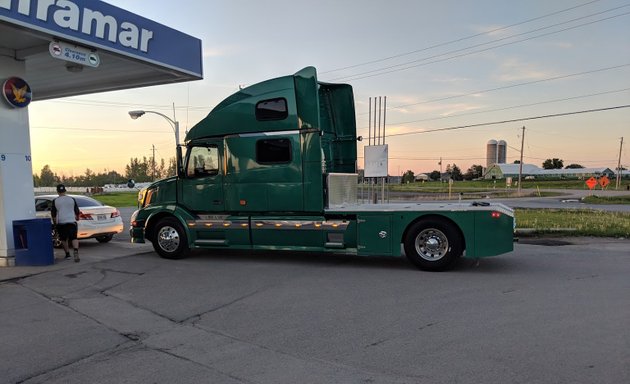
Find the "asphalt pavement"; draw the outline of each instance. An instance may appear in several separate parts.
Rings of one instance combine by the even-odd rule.
[[[462,260],[452,272],[432,273],[417,271],[404,259],[347,257],[317,254],[228,252],[195,252],[187,260],[162,260],[146,245],[85,243],[82,247],[82,262],[61,261],[50,267],[24,267],[21,277],[9,275],[18,268],[0,268],[0,383],[429,383],[630,383],[630,244],[629,240],[576,238],[517,243],[513,253],[476,261]]]

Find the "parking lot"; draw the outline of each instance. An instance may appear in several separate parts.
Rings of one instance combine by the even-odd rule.
[[[516,244],[515,253],[476,261],[462,260],[454,271],[439,273],[419,272],[403,259],[344,257],[317,254],[196,252],[186,260],[172,261],[158,258],[149,247],[119,242],[82,244],[82,263],[62,261],[51,267],[7,280],[6,269],[0,270],[0,323],[4,332],[0,346],[0,381],[32,383],[119,383],[123,382],[190,383],[555,383],[630,383],[630,243],[626,240],[580,238]]]

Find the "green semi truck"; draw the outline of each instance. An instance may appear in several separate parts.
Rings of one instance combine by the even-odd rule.
[[[186,134],[185,154],[178,146],[178,175],[155,182],[141,192],[138,210],[132,215],[130,231],[132,242],[151,241],[156,252],[164,258],[183,259],[192,248],[308,251],[373,256],[405,256],[420,269],[434,271],[449,269],[458,257],[476,258],[502,254],[513,250],[514,217],[513,210],[501,204],[483,202],[360,204],[357,197],[357,139],[353,91],[350,85],[318,82],[315,68],[307,67],[294,74],[265,81],[242,89],[225,99]]]

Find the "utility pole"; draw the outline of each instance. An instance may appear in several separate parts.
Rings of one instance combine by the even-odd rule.
[[[621,137],[620,144],[620,148],[619,153],[617,170],[616,175],[616,188],[614,189],[618,190],[621,184],[621,171],[622,173],[621,166],[621,159],[623,143],[623,137]]]
[[[155,147],[152,143],[152,151],[153,155],[152,159],[152,180],[155,181],[155,169],[156,171],[155,165],[156,167],[155,160]]]
[[[525,126],[523,126],[522,129],[522,138],[520,154],[519,173],[518,182],[518,186],[517,193],[519,197],[521,194],[522,172],[523,164],[524,138],[525,134]]]

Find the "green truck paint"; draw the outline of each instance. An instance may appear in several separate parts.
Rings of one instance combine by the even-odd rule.
[[[315,69],[307,67],[295,74],[265,81],[243,89],[225,99],[186,134],[185,155],[178,147],[178,175],[152,184],[141,193],[138,210],[132,215],[130,234],[133,242],[151,241],[157,253],[164,258],[183,258],[192,248],[309,251],[361,255],[406,256],[418,267],[425,270],[447,270],[459,256],[477,258],[502,254],[513,250],[514,211],[501,204],[483,202],[367,204],[357,204],[357,140],[353,93],[350,85],[318,82]]]

